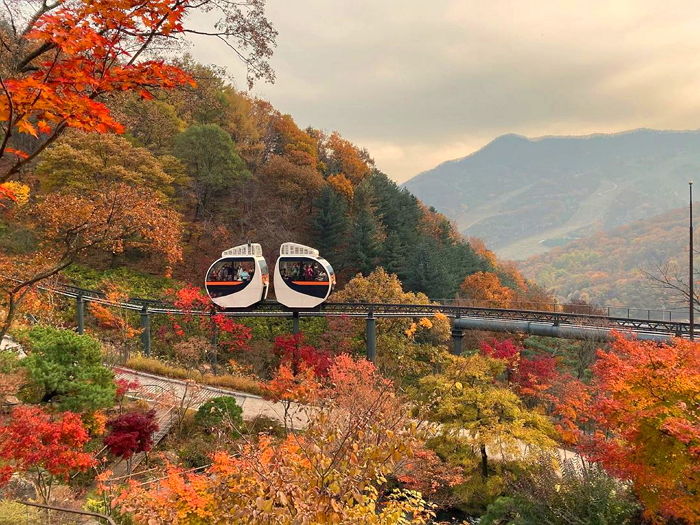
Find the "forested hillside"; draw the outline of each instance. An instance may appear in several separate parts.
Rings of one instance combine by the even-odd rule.
[[[146,236],[159,244],[154,254],[152,243],[119,241],[92,251],[86,263],[96,269],[123,267],[168,275],[187,283],[200,283],[209,264],[226,248],[249,241],[262,243],[269,262],[275,261],[280,243],[290,241],[316,246],[338,271],[340,286],[358,271],[366,275],[379,265],[398,275],[408,289],[423,292],[434,298],[453,297],[465,276],[480,271],[495,271],[512,287],[519,278],[514,269],[504,270],[482,246],[479,253],[462,239],[445,217],[431,210],[375,168],[369,153],[335,133],[299,128],[291,116],[280,113],[266,101],[253,98],[233,88],[220,71],[185,60],[179,64],[197,83],[179,89],[155,92],[152,99],[133,94],[119,94],[109,99],[109,108],[124,127],[125,134],[94,134],[71,129],[52,145],[18,179],[30,186],[31,202],[41,202],[46,196],[95,196],[109,189],[124,208],[121,212],[148,226],[148,232],[126,234],[133,240]],[[6,221],[0,234],[0,246],[11,252],[31,253],[36,247],[29,222],[52,220],[47,210],[28,205],[26,216],[13,212],[14,221]],[[159,198],[169,215],[143,208],[144,200],[154,202],[148,195]],[[141,195],[132,195],[129,188],[139,188]]]
[[[673,284],[687,283],[688,231],[688,208],[681,208],[605,232],[601,232],[555,249],[546,254],[532,258],[520,265],[524,273],[566,300],[582,299],[599,304],[619,304],[650,308],[670,308],[686,305],[683,295],[666,286],[662,286],[656,279],[670,278]]]
[[[281,242],[295,241],[317,246],[339,271],[339,286],[331,302],[428,305],[432,299],[457,297],[461,304],[537,308],[550,298],[476,239],[466,242],[447,220],[376,170],[368,153],[334,132],[299,128],[291,117],[229,85],[221,71],[186,60],[167,62],[192,33],[222,41],[247,65],[248,80],[275,78],[269,60],[278,35],[265,13],[265,1],[85,0],[47,3],[8,0],[0,18],[0,340],[0,524],[81,523],[83,518],[134,525],[307,525],[550,524],[692,524],[700,522],[700,421],[700,343],[678,339],[664,344],[616,336],[610,344],[518,335],[498,337],[474,330],[462,337],[444,308],[419,307],[400,315],[347,306],[294,316],[277,308],[222,312],[216,306],[242,307],[260,299],[267,276],[258,250],[213,266],[203,291],[203,272],[222,250],[247,241],[262,243],[271,263]],[[277,267],[279,301],[294,309],[311,303],[284,302],[285,287],[322,286],[306,295],[325,301],[333,281],[329,267],[293,254]],[[67,282],[101,290],[99,294],[60,285]],[[232,296],[242,302],[223,304],[216,300]]]
[[[685,204],[688,179],[700,169],[700,131],[660,131],[643,129],[624,133],[573,137],[550,137],[531,139],[516,135],[501,136],[480,150],[464,158],[444,163],[411,179],[404,185],[419,198],[456,221],[461,232],[484,239],[498,255],[508,259],[521,260],[601,230],[605,231],[638,220],[643,220]]]

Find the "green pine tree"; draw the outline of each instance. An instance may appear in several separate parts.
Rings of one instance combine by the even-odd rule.
[[[388,234],[383,246],[381,257],[381,264],[388,272],[396,274],[404,277],[406,268],[407,247],[403,242],[400,235],[397,232],[393,231]]]
[[[357,187],[354,199],[354,220],[352,224],[348,249],[348,258],[352,269],[366,275],[372,272],[378,264],[381,253],[380,239],[382,235],[382,229],[377,217],[370,185],[366,183]]]
[[[345,198],[328,186],[323,188],[320,195],[316,200],[314,204],[316,211],[312,221],[312,225],[314,237],[314,246],[318,248],[322,256],[328,260],[337,269],[342,269],[347,263],[343,254],[343,247],[347,244],[349,227],[348,208]]]

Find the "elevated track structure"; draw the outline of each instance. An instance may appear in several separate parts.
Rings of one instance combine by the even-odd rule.
[[[468,330],[527,333],[542,336],[599,341],[611,340],[615,331],[631,335],[639,339],[666,342],[675,337],[687,338],[690,334],[690,323],[683,321],[672,320],[671,311],[646,310],[646,318],[630,316],[631,309],[627,309],[628,316],[530,309],[497,308],[443,304],[345,303],[326,302],[312,309],[292,310],[274,301],[265,301],[250,308],[232,311],[215,309],[203,310],[182,310],[171,303],[135,297],[120,302],[110,301],[103,292],[65,285],[40,286],[41,290],[71,298],[76,301],[76,321],[78,333],[83,333],[85,325],[85,305],[90,302],[138,312],[140,316],[141,340],[145,354],[149,356],[151,349],[151,317],[158,315],[176,315],[211,316],[217,314],[233,317],[270,317],[291,319],[294,333],[300,332],[300,317],[331,317],[344,316],[364,319],[366,324],[367,359],[376,360],[376,320],[382,318],[414,318],[431,317],[439,313],[451,318],[452,330],[452,353],[461,353],[463,333]],[[652,311],[659,315],[651,316]]]

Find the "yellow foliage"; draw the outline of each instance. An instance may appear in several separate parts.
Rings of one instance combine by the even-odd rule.
[[[15,181],[10,181],[1,185],[13,194],[16,206],[22,206],[28,203],[30,194],[30,189],[28,185]]]

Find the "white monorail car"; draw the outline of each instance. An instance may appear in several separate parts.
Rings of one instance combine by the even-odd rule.
[[[210,267],[206,275],[205,284],[208,295],[215,304],[222,308],[247,308],[267,298],[269,283],[269,272],[260,244],[247,243],[222,252],[221,258],[214,262]]]
[[[332,266],[323,258],[319,256],[318,250],[296,243],[289,242],[281,245],[278,259],[275,267],[274,280],[275,295],[278,302],[290,308],[296,308],[303,309],[316,307],[327,299],[335,285],[335,276]]]

